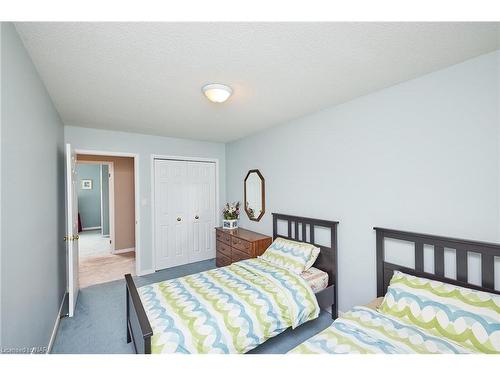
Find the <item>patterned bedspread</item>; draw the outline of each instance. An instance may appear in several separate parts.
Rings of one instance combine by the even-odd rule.
[[[469,350],[453,342],[440,337],[434,336],[414,326],[406,324],[398,320],[365,307],[356,307],[338,319],[328,328],[293,349],[288,353],[312,354],[373,353],[395,354],[414,353],[422,353],[426,354],[437,353],[451,354],[456,353],[469,353]]]
[[[138,291],[153,329],[152,346],[152,353],[245,353],[289,327],[294,327],[319,316],[319,308],[315,296],[307,282],[298,275],[260,259],[249,259],[221,268],[141,287]]]

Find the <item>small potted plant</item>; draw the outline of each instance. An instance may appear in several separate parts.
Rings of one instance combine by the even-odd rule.
[[[240,210],[240,202],[236,202],[231,204],[230,203],[226,203],[223,210],[223,218],[224,216],[223,224],[223,228],[226,229],[234,229],[238,228],[238,221]]]

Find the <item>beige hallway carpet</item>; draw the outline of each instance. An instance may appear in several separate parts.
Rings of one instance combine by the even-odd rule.
[[[135,276],[135,251],[121,254],[87,257],[79,259],[79,285],[81,289],[91,285],[99,284],[123,278],[125,274],[130,273]]]

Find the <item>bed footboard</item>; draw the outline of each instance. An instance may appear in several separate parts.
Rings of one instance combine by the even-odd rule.
[[[153,332],[137,290],[131,274],[125,274],[126,290],[126,303],[127,343],[133,342],[135,352],[138,354],[151,354],[151,339]]]

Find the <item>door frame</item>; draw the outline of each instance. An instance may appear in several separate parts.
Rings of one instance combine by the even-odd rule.
[[[115,252],[115,213],[114,180],[114,163],[109,161],[94,161],[84,160],[78,161],[77,159],[77,164],[94,164],[102,166],[103,165],[108,165],[108,170],[110,175],[110,180],[108,185],[109,193],[108,192],[109,200],[109,229],[111,242],[111,246],[110,250],[113,255]],[[101,169],[100,189],[101,199],[101,235],[102,233],[103,210],[102,195],[102,167]],[[96,156],[102,156],[101,154]]]
[[[139,160],[140,155],[137,153],[121,152],[84,149],[75,149],[76,154],[101,156],[120,157],[130,157],[134,159],[134,201],[135,209],[135,261],[136,275],[143,275],[140,268],[141,262],[141,250],[140,231],[141,227],[140,216],[140,196],[139,173]]]
[[[209,158],[185,156],[177,156],[154,154],[150,154],[151,174],[151,208],[153,256],[152,258],[153,272],[157,272],[156,261],[155,226],[156,225],[155,221],[155,160],[170,160],[177,161],[200,162],[206,162],[215,163],[215,203],[214,222],[217,227],[220,223],[220,218],[218,214],[220,205],[219,198],[219,159],[215,158]]]

